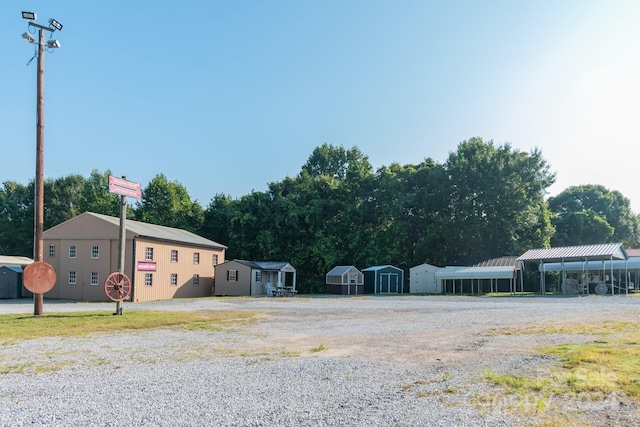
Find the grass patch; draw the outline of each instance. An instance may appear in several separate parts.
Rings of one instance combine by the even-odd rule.
[[[61,336],[80,336],[98,332],[113,332],[123,330],[140,330],[162,328],[182,328],[190,330],[225,330],[243,323],[254,322],[259,313],[247,311],[200,311],[196,312],[131,310],[120,316],[115,316],[110,312],[100,312],[96,311],[86,312],[54,313],[37,316],[18,314],[0,315],[0,341],[4,344],[11,344],[19,340]]]
[[[311,353],[315,353],[326,350],[326,348],[322,342],[319,346],[311,348],[310,351]]]
[[[569,343],[543,346],[538,349],[538,353],[553,356],[561,363],[550,368],[548,375],[542,378],[515,375],[511,373],[499,374],[488,371],[484,373],[484,379],[498,389],[485,395],[476,396],[474,401],[482,406],[491,406],[498,401],[504,404],[515,413],[532,416],[549,425],[561,424],[566,425],[583,425],[587,420],[569,418],[576,415],[561,414],[549,403],[557,400],[574,399],[581,401],[599,401],[605,399],[612,393],[619,393],[640,403],[640,330],[636,321],[617,321],[584,324],[552,325],[523,329],[506,329],[505,335],[524,334],[594,335],[595,339],[585,343]]]

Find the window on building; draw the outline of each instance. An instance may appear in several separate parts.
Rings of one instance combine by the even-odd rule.
[[[49,257],[55,257],[55,246],[54,244],[50,244],[49,247]]]
[[[99,285],[99,273],[97,272],[91,272],[91,285]]]
[[[257,282],[261,282],[261,271],[256,271],[255,274],[255,281]]]
[[[194,252],[193,259],[193,263],[195,264],[199,264],[200,256],[199,252]]]
[[[178,280],[177,275],[176,273],[172,273],[170,279],[170,285],[173,286],[177,286]]]
[[[93,245],[91,249],[91,259],[99,259],[99,248],[97,245]]]
[[[72,259],[76,259],[77,257],[77,246],[75,245],[70,245],[69,248],[69,258]]]
[[[193,277],[193,286],[199,286],[199,276],[198,274],[194,274]]]
[[[218,265],[218,254],[213,254],[212,257],[212,262],[214,266]]]
[[[153,248],[149,247],[147,247],[145,251],[145,260],[148,261],[152,261],[153,259]]]
[[[237,271],[238,270],[228,270],[227,273],[227,281],[233,282],[237,281],[237,276],[238,278]]]
[[[70,285],[74,285],[77,283],[76,278],[76,272],[74,271],[69,271],[68,278],[68,284]]]
[[[171,262],[176,263],[178,262],[178,251],[176,250],[171,250]]]
[[[145,286],[152,286],[153,282],[152,284],[153,278],[153,274],[151,273],[145,273]]]

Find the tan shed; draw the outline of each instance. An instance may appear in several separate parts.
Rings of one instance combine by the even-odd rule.
[[[216,265],[225,261],[226,246],[220,244],[184,230],[127,220],[126,225],[125,260],[125,274],[132,280],[131,301],[144,301],[211,296]],[[52,265],[56,272],[57,279],[54,287],[44,297],[88,301],[109,301],[104,292],[104,283],[108,275],[118,270],[119,218],[94,213],[86,212],[43,232],[44,261]]]

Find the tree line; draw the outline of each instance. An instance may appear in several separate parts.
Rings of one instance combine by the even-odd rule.
[[[389,264],[405,269],[425,262],[441,266],[458,262],[521,254],[532,248],[618,242],[628,247],[638,247],[640,242],[640,217],[631,211],[629,200],[617,191],[611,191],[600,185],[573,186],[554,197],[546,199],[546,190],[555,182],[555,175],[538,149],[528,153],[513,149],[508,143],[499,145],[473,137],[460,143],[443,164],[428,158],[418,164],[391,164],[374,170],[366,155],[358,149],[325,144],[315,149],[296,176],[268,184],[268,191],[251,193],[235,199],[223,193],[216,194],[205,208],[191,198],[183,185],[158,173],[143,190],[143,198],[128,208],[127,218],[155,224],[184,229],[228,246],[227,259],[286,261],[297,267],[301,292],[315,292],[324,290],[324,276],[334,265],[354,265],[359,268]],[[108,192],[108,177],[112,173],[93,170],[89,178],[73,175],[45,181],[45,230],[86,211],[119,217],[119,196]],[[7,180],[0,189],[0,253],[27,256],[33,254],[33,182],[27,186]]]

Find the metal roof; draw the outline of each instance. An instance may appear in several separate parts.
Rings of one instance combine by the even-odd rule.
[[[373,266],[363,269],[362,272],[369,271],[376,271],[388,268],[391,268],[397,270],[403,270],[399,268],[391,265],[382,265],[380,266]]]
[[[153,224],[145,223],[127,219],[125,223],[126,230],[134,233],[142,237],[146,237],[154,239],[177,242],[200,246],[227,249],[227,247],[214,241],[205,238],[185,230]],[[103,220],[111,223],[119,227],[120,222],[120,218],[89,212],[85,213],[91,215]]]
[[[329,275],[342,275],[353,269],[359,272],[356,267],[352,266],[336,266],[326,274]]]
[[[435,272],[435,277],[442,280],[461,279],[513,279],[515,270],[514,266],[503,266],[481,267],[467,267],[450,266],[441,268]]]
[[[268,262],[258,261],[251,261],[236,259],[232,259],[234,260],[229,260],[222,264],[226,264],[230,262],[236,262],[251,268],[259,270],[268,270],[279,271],[283,269],[288,266],[292,269],[286,271],[295,272],[296,270],[290,263],[286,262],[274,262],[266,261]]]
[[[593,260],[586,262],[580,262],[576,261],[560,263],[544,263],[539,266],[539,271],[542,271],[543,267],[545,272],[556,271],[569,271],[574,272],[611,270],[609,269],[622,270],[640,270],[640,257],[631,257],[627,260]]]
[[[20,256],[8,256],[0,255],[0,266],[7,265],[21,266],[26,265],[32,264],[34,262],[31,258]]]
[[[609,243],[602,244],[538,249],[533,249],[529,250],[519,257],[517,261],[557,262],[570,261],[597,260],[621,259],[623,260],[628,259],[628,255],[621,243]]]

